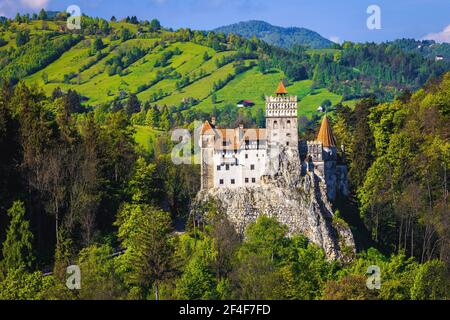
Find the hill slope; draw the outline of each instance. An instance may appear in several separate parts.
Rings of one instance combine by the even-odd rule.
[[[148,23],[109,22],[101,19],[84,17],[82,31],[74,34],[65,31],[65,21],[51,20],[38,20],[10,21],[0,26],[0,78],[5,78],[14,83],[24,81],[29,84],[38,84],[49,96],[59,87],[64,93],[74,89],[83,96],[84,103],[93,107],[102,105],[114,110],[124,106],[130,96],[136,95],[143,104],[157,105],[160,109],[167,105],[171,111],[189,113],[189,119],[209,117],[214,107],[220,109],[230,104],[235,108],[238,100],[252,100],[256,106],[248,109],[254,116],[264,105],[264,96],[273,93],[280,79],[289,80],[288,93],[299,96],[300,116],[312,117],[323,102],[334,105],[341,101],[354,100],[375,93],[380,100],[388,100],[398,95],[403,89],[415,90],[429,79],[440,75],[450,68],[450,62],[426,59],[420,53],[408,53],[393,44],[347,44],[331,49],[311,49],[297,48],[289,50],[272,46],[261,40],[248,40],[241,36],[225,37],[223,33],[205,32],[182,29],[174,31],[161,28],[155,29]]]
[[[213,31],[222,32],[226,34],[233,33],[247,38],[251,38],[254,36],[272,45],[284,48],[290,48],[297,44],[309,47],[313,49],[330,48],[333,44],[333,42],[323,37],[318,33],[308,29],[295,27],[286,28],[272,25],[263,21],[251,20],[253,21],[242,22],[217,28]]]
[[[258,68],[257,56],[252,54],[241,56],[232,48],[216,48],[201,41],[196,42],[175,38],[176,33],[162,30],[160,32],[139,37],[135,35],[138,26],[127,23],[109,23],[111,30],[104,34],[71,35],[60,31],[63,21],[32,21],[28,23],[12,23],[13,28],[0,33],[5,42],[0,51],[5,57],[0,63],[3,67],[0,74],[14,81],[22,80],[29,84],[38,84],[50,96],[57,87],[64,91],[75,90],[83,96],[86,104],[96,106],[117,101],[124,103],[130,94],[135,94],[143,102],[148,101],[159,106],[178,107],[186,102],[185,108],[211,113],[213,106],[220,108],[228,104],[236,105],[237,101],[245,99],[253,100],[257,105],[251,110],[254,115],[257,109],[264,107],[264,95],[272,95],[278,82],[288,76],[278,68],[270,68],[269,72],[261,73]],[[302,105],[301,115],[312,116],[322,101],[330,98],[334,103],[341,101],[342,96],[332,94],[326,88],[316,92],[313,100],[306,97],[312,92],[310,80],[291,81],[288,89],[290,93],[306,99]],[[29,32],[29,41],[19,46],[16,41],[19,32]],[[134,35],[129,39],[122,39],[120,35],[127,28]],[[99,40],[103,43],[98,48],[94,49],[94,43]],[[217,96],[215,103],[211,102],[213,95]],[[8,53],[6,49],[12,50],[13,54]]]

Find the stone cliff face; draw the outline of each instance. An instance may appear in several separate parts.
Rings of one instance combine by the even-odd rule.
[[[281,151],[279,158],[279,167],[270,174],[266,175],[258,186],[232,189],[224,188],[218,188],[200,191],[193,206],[193,213],[199,215],[195,209],[213,199],[225,212],[240,234],[243,234],[248,224],[255,221],[259,215],[274,217],[283,224],[287,225],[290,235],[301,233],[307,237],[314,243],[322,247],[329,259],[343,259],[343,250],[354,252],[355,248],[353,236],[348,226],[344,223],[339,223],[339,219],[333,219],[333,213],[331,205],[327,198],[325,184],[312,172],[307,172],[306,167],[300,163],[298,153],[289,149]]]

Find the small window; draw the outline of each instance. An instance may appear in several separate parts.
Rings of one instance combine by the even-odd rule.
[[[217,167],[217,171],[221,171],[221,166],[219,164]]]
[[[235,179],[231,179],[231,184],[234,185],[235,183]]]
[[[255,165],[251,165],[251,170],[255,170]]]
[[[219,180],[220,185],[223,185],[224,184],[224,180],[222,179]]]
[[[289,146],[289,142],[286,142],[286,146]]]
[[[252,183],[256,183],[256,178],[252,178]]]
[[[245,183],[249,183],[249,178],[245,178]]]
[[[273,127],[274,129],[278,129],[278,122],[276,121],[274,121]]]
[[[230,169],[230,165],[227,164],[226,166],[226,170],[229,171]]]
[[[287,122],[287,128],[291,128],[291,122],[289,119]]]
[[[248,159],[248,154],[245,154],[245,159]]]

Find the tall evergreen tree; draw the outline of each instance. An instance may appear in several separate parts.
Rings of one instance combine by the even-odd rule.
[[[32,247],[33,235],[30,230],[30,223],[25,218],[25,208],[24,203],[20,201],[16,201],[8,211],[8,215],[11,221],[8,229],[6,239],[3,245],[2,252],[3,256],[2,267],[7,272],[22,268],[25,269],[31,269],[34,259],[32,252]]]

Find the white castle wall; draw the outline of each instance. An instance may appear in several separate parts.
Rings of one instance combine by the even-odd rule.
[[[240,187],[253,186],[259,183],[262,175],[264,175],[267,155],[266,149],[257,149],[255,145],[246,150],[245,147],[236,151],[220,151],[218,150],[214,152],[214,187],[225,187],[229,188]]]

